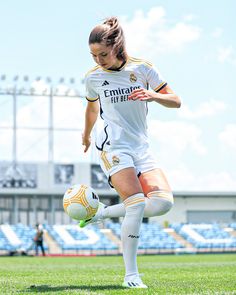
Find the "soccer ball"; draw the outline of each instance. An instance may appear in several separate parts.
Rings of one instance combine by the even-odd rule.
[[[81,184],[76,184],[69,188],[65,193],[63,199],[63,206],[65,211],[72,219],[79,220],[88,219],[93,217],[96,213],[98,209],[99,203],[99,198],[97,194],[94,189],[85,185]]]

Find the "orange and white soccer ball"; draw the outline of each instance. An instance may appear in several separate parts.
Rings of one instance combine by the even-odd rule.
[[[78,220],[82,220],[92,218],[96,213],[98,209],[99,203],[99,198],[95,190],[88,186],[81,184],[76,184],[69,188],[65,193],[63,199],[63,206],[66,213],[73,219]]]

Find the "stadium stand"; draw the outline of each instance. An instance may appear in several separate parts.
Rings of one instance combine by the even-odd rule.
[[[141,229],[141,235],[139,247],[139,253],[159,254],[160,253],[178,253],[217,252],[236,252],[236,235],[234,235],[236,227],[235,222],[223,228],[218,224],[171,224],[169,228],[164,228],[156,223],[143,223]],[[86,255],[121,254],[120,227],[120,223],[108,222],[100,225],[90,225],[82,229],[75,224],[67,225],[44,225],[45,233],[45,247],[48,254],[55,255],[62,255],[73,254]],[[0,254],[12,253],[15,251],[24,251],[30,254],[34,254],[34,247],[33,238],[35,234],[35,230],[33,227],[20,224],[15,225],[3,224],[0,227]]]
[[[170,226],[197,249],[203,249],[204,251],[209,250],[230,250],[236,247],[236,239],[217,224],[173,224]]]
[[[228,226],[231,228],[235,230],[236,230],[236,223],[232,223]]]
[[[140,241],[139,245],[139,249],[153,249],[172,250],[174,249],[181,248],[184,246],[179,243],[170,235],[162,229],[160,225],[156,223],[143,223],[141,227]],[[120,237],[120,224],[118,223],[107,223],[106,226],[111,229],[117,237],[121,238]]]
[[[53,226],[46,226],[47,231],[55,240],[57,244],[61,247],[62,251],[71,250],[73,251],[88,250],[92,251],[97,250],[118,250],[118,246],[116,245],[104,235],[100,229],[95,225],[91,226],[81,229],[76,225],[55,225]]]
[[[14,225],[4,224],[0,226],[0,246],[1,244],[0,250],[12,252],[14,251],[17,252],[21,252],[25,253],[30,251],[34,249],[34,243],[33,239],[35,235],[35,230],[33,227],[27,226],[20,224]],[[47,249],[48,251],[48,247],[46,243],[44,246],[46,251]]]
[[[0,250],[4,252],[13,251],[15,248],[10,244],[8,239],[4,233],[3,232],[1,226],[0,228]]]

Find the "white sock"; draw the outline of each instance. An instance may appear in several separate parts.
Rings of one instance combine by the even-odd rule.
[[[124,203],[119,203],[119,204],[108,206],[101,211],[99,217],[103,218],[101,219],[111,218],[115,218],[124,217],[125,215],[125,207]]]
[[[169,211],[172,208],[173,204],[173,196],[171,192],[165,191],[160,191],[162,190],[148,194],[148,198],[145,198],[145,202],[144,217],[148,217],[159,216],[163,215]],[[125,208],[124,203],[120,203],[120,204],[109,206],[103,209],[100,214],[102,219],[109,218],[113,218],[124,217],[125,215]]]
[[[145,204],[145,200],[143,193],[138,193],[128,198],[124,201],[125,211],[125,216],[121,228],[121,237],[123,249],[123,257],[125,265],[126,274],[125,276],[125,280],[128,280],[131,276],[138,275],[137,258],[137,253],[139,237],[141,224],[142,222]]]
[[[159,190],[160,191],[156,191],[148,193],[147,196],[145,204],[145,217],[161,216],[162,215],[166,214],[172,207],[174,203],[173,195],[171,192],[167,191]]]

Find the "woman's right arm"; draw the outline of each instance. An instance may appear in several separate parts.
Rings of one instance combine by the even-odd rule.
[[[84,152],[87,152],[91,143],[91,137],[90,135],[93,128],[96,122],[99,111],[99,104],[98,100],[94,102],[92,102],[88,101],[88,102],[85,114],[85,126],[84,131],[82,135],[82,145],[85,145]]]

